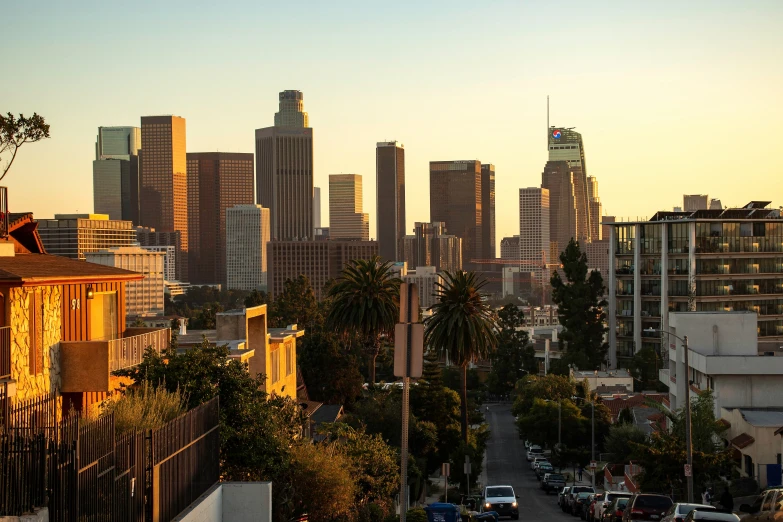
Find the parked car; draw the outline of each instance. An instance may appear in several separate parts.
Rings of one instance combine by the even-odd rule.
[[[625,509],[630,499],[629,497],[617,497],[605,507],[602,516],[602,522],[621,522]]]
[[[599,503],[597,503],[595,512],[595,520],[602,520],[604,511],[608,508],[609,504],[616,498],[630,498],[633,494],[626,491],[606,491],[603,500]]]
[[[583,514],[587,511],[587,507],[588,507],[591,500],[591,496],[595,493],[589,492],[581,492],[576,495],[572,504],[571,511],[571,516],[580,516],[580,518],[584,519]]]
[[[659,521],[664,513],[670,508],[673,503],[669,497],[662,495],[654,494],[636,493],[629,501],[623,514],[622,521],[625,522],[642,520],[647,521]]]
[[[566,511],[574,515],[575,508],[574,507],[579,493],[584,493],[593,494],[596,492],[592,486],[572,486],[569,492],[568,505]]]
[[[740,506],[739,511],[745,513],[749,514],[742,518],[743,522],[762,522],[760,521],[778,522],[783,521],[783,488],[777,487],[775,488],[769,488],[760,494],[752,505],[744,504]]]
[[[527,461],[533,461],[535,457],[542,457],[544,454],[543,449],[539,446],[533,445],[529,447],[527,454]]]
[[[708,505],[702,504],[675,503],[664,513],[661,519],[661,522],[682,522],[688,514],[691,511],[695,509],[716,511],[716,508]]]
[[[547,462],[542,462],[535,468],[535,473],[538,479],[541,480],[545,474],[554,472],[554,468],[551,463]]]
[[[684,522],[703,521],[726,522],[736,522],[740,521],[739,516],[733,513],[727,513],[714,510],[705,510],[700,508],[691,511],[684,520]]]
[[[593,496],[585,519],[589,522],[593,522],[598,520],[596,508],[601,504],[602,504],[605,493],[597,493]]]
[[[542,456],[538,457],[536,457],[531,461],[530,466],[531,470],[535,471],[537,465],[541,463],[542,462],[549,462],[547,458]]]
[[[565,486],[560,492],[558,496],[558,505],[562,511],[566,511],[567,502],[571,487]]]
[[[481,512],[494,511],[500,516],[508,516],[515,520],[519,520],[518,499],[511,485],[499,485],[497,486],[487,486],[484,490],[481,507]]]
[[[544,475],[541,484],[541,488],[548,494],[552,491],[558,492],[565,487],[565,478],[562,474],[550,472]]]

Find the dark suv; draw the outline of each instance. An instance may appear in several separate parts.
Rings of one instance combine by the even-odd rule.
[[[657,521],[661,519],[663,515],[673,504],[672,500],[668,496],[653,494],[635,494],[628,502],[623,514],[622,522],[637,521]]]

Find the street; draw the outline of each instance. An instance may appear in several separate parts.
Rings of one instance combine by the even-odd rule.
[[[540,488],[540,484],[530,469],[523,443],[519,438],[512,414],[510,404],[491,404],[485,415],[491,430],[491,438],[488,444],[486,456],[486,465],[487,485],[511,485],[519,497],[520,521],[578,521],[579,519],[564,513],[557,507],[557,495],[551,493],[547,496]]]

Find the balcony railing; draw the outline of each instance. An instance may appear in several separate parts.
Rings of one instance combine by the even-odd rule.
[[[116,387],[116,378],[112,376],[112,372],[134,366],[142,362],[145,351],[150,346],[157,354],[164,351],[170,346],[170,330],[157,328],[128,328],[122,337],[115,339],[61,342],[61,379],[63,392],[108,392]]]
[[[155,352],[160,353],[164,351],[169,347],[170,341],[170,329],[128,328],[124,337],[109,341],[110,371],[114,371],[134,366],[141,363],[145,352],[148,347],[151,347]]]
[[[11,352],[10,331],[10,327],[2,327],[0,330],[0,379],[10,378],[11,374]]]

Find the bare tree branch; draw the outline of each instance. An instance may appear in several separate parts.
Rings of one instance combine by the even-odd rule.
[[[4,166],[0,175],[0,182],[6,176],[17,155],[19,148],[25,143],[33,143],[50,137],[49,129],[50,125],[46,123],[44,117],[34,113],[30,118],[26,118],[20,113],[18,118],[9,112],[6,116],[0,115],[0,155],[10,151],[11,157]]]

